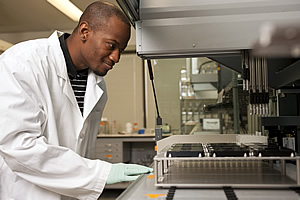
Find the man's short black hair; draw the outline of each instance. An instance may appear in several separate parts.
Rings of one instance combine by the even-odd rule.
[[[89,5],[85,10],[80,18],[78,26],[82,21],[86,21],[92,29],[97,30],[97,29],[101,29],[102,25],[105,25],[110,18],[110,17],[115,16],[119,18],[122,21],[130,27],[130,23],[127,18],[123,11],[116,6],[110,3],[106,2],[96,1]],[[77,26],[75,30],[79,27]]]

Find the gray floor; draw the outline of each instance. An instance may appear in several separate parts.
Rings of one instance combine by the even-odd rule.
[[[125,190],[121,189],[105,189],[101,195],[99,199],[100,200],[114,200]]]

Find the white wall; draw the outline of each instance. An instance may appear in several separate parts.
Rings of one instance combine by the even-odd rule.
[[[186,58],[177,58],[175,59],[162,59],[156,60],[154,67],[156,92],[159,106],[160,114],[163,120],[163,124],[168,123],[171,127],[172,130],[180,130],[180,123],[181,125],[180,116],[181,112],[180,111],[180,100],[179,96],[180,96],[179,88],[180,72],[181,68],[186,65]]]
[[[139,128],[144,128],[144,105],[143,98],[143,73],[142,60],[135,54],[123,54],[121,57],[120,63],[116,64],[112,70],[105,76],[108,94],[108,101],[103,114],[103,117],[107,117],[111,126],[114,119],[117,123],[117,132],[125,131],[125,124],[128,122],[133,123],[137,121]]]

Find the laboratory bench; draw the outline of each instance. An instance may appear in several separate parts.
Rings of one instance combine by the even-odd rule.
[[[96,142],[95,155],[95,159],[100,159],[112,163],[131,163],[143,165],[148,166],[153,162],[153,158],[156,154],[155,149],[155,134],[108,134],[106,135],[98,135]],[[105,187],[107,189],[123,189],[127,188],[130,183],[128,182],[121,183],[113,184]]]
[[[96,158],[113,163],[120,163],[118,162],[127,163],[152,164],[152,159],[155,155],[155,138],[154,134],[133,134],[121,135],[118,134],[114,135],[98,135],[96,143],[95,156]]]
[[[209,187],[167,187],[155,186],[155,178],[153,173],[142,175],[135,181],[115,184],[106,186],[105,189],[115,189],[120,188],[125,189],[117,198],[117,200],[131,200],[154,199],[162,200],[163,199],[175,199],[173,200],[188,199],[190,200],[195,199],[225,200],[246,199],[265,199],[280,200],[285,199],[292,200],[296,200],[300,199],[300,188],[294,187],[283,188],[281,187],[274,188],[270,187],[261,188],[249,187],[231,187],[225,184],[221,186]],[[133,135],[102,135],[97,138],[96,147],[96,156],[100,159],[115,163],[119,162],[143,164],[149,166],[153,166],[154,159],[153,158],[156,154],[154,148],[156,144],[154,134],[148,135],[131,134]],[[297,170],[296,165],[287,162],[286,167],[286,175],[295,179]],[[281,169],[279,164],[274,164],[276,169]],[[174,141],[174,136],[168,137],[168,141],[173,138]],[[182,176],[184,176],[189,173],[182,173]],[[222,137],[218,134],[218,138]],[[173,179],[176,177],[169,177]],[[202,138],[206,136],[201,136]]]
[[[154,156],[155,154],[154,149],[155,143],[155,139],[154,134],[128,134],[124,135],[117,134],[113,135],[98,135],[96,143],[95,156],[99,159],[113,163],[117,163],[122,162],[128,163],[133,161],[136,162],[142,162],[141,158],[142,159],[146,159],[139,157],[141,153],[145,155],[149,155]]]
[[[97,136],[95,152],[95,158],[99,159],[113,163],[120,163],[118,162],[127,163],[132,163],[144,165],[149,166],[153,162],[153,158],[156,154],[155,149],[156,142],[155,141],[155,134],[110,134],[104,135],[105,134]],[[172,135],[170,134],[163,134],[163,138]]]

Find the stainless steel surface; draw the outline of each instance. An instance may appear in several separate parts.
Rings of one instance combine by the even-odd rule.
[[[213,160],[209,161],[174,161],[168,168],[168,172],[163,177],[163,181],[156,184],[157,186],[168,187],[174,186],[179,187],[199,187],[203,188],[214,187],[223,187],[228,186],[238,188],[257,188],[262,187],[266,188],[283,187],[291,187],[297,185],[297,181],[285,176],[285,174],[280,172],[272,167],[268,163],[261,160],[252,161],[232,160]]]
[[[139,4],[138,0],[117,0],[117,1],[119,5],[125,12],[125,13],[132,24],[133,26],[135,25],[135,21],[139,20],[138,9],[139,11]]]
[[[131,184],[116,200],[139,200],[146,199],[161,200],[165,200],[168,193],[168,189],[154,186],[154,178],[147,174],[148,175],[143,175],[136,181]],[[248,200],[252,199],[267,200],[273,199],[271,200],[299,200],[299,195],[295,191],[287,189],[282,189],[278,188],[274,189],[267,188],[261,189],[254,189],[246,188],[248,189],[238,188],[234,188],[233,190],[239,200]],[[208,200],[227,200],[224,190],[219,188],[176,188],[173,200],[183,200],[181,199],[196,200],[201,199]],[[288,163],[287,167],[288,173],[295,173],[296,169]]]
[[[141,57],[150,58],[168,57],[189,56],[198,56],[202,53],[203,55],[235,53],[242,49],[250,49],[256,40],[258,39],[260,27],[266,22],[278,24],[297,24],[300,18],[300,2],[295,0],[288,0],[284,1],[278,0],[243,1],[217,0],[210,1],[196,0],[181,1],[167,0],[158,1],[154,0],[148,0],[146,1],[140,1],[140,6],[139,13],[140,19],[136,23],[137,38],[136,43],[137,52]]]
[[[284,26],[280,26],[273,24],[268,23],[263,26],[260,31],[259,37],[256,43],[253,47],[254,48],[254,52],[257,56],[280,57],[300,57],[299,44],[300,46],[300,28],[299,24],[292,24]]]
[[[157,189],[154,185],[154,180],[153,178],[149,178],[148,179],[149,175],[141,175],[138,179],[129,186],[117,199],[118,200],[135,200],[148,199],[149,196],[153,197],[156,194],[159,199],[165,199],[166,196],[168,192],[168,189]],[[154,199],[156,198],[152,198],[150,199]]]
[[[161,187],[199,188],[218,187],[223,187],[228,186],[238,188],[278,188],[299,187],[299,164],[300,157],[201,157],[197,158],[193,157],[166,158],[164,153],[160,153],[154,158],[155,180],[155,185]],[[295,171],[297,172],[291,177],[286,175],[286,160],[296,162]],[[274,168],[273,163],[282,163],[279,168]]]
[[[247,1],[213,0],[209,1],[199,0],[189,0],[185,1],[177,0],[150,0],[144,1],[132,0],[132,4],[136,5],[139,1],[139,9],[125,10],[125,13],[139,13],[138,19],[135,23],[136,35],[136,46],[137,54],[144,58],[152,58],[201,57],[206,56],[215,61],[238,72],[241,72],[241,51],[245,49],[252,49],[254,43],[259,39],[259,29],[267,23],[273,23],[274,25],[285,26],[298,24],[300,17],[300,2],[296,0],[251,0]],[[295,82],[300,79],[300,62],[289,58],[268,58],[267,63],[269,82],[270,87],[277,89]],[[131,0],[119,0],[130,4]],[[299,50],[298,45],[294,49]],[[264,105],[266,111],[268,107]]]
[[[299,163],[300,157],[294,157],[294,154],[289,157],[272,156],[266,157],[256,156],[250,153],[247,157],[214,157],[213,155],[202,157],[166,157],[168,149],[172,144],[181,143],[228,143],[228,142],[240,144],[266,143],[266,138],[262,136],[240,135],[227,135],[215,134],[217,135],[181,136],[172,136],[162,140],[157,143],[158,153],[154,158],[155,185],[159,187],[201,188],[218,187],[223,187],[228,186],[238,188],[276,188],[299,187],[300,176]],[[297,163],[294,166],[296,174],[287,175],[286,161]],[[275,167],[275,163],[280,167]]]

